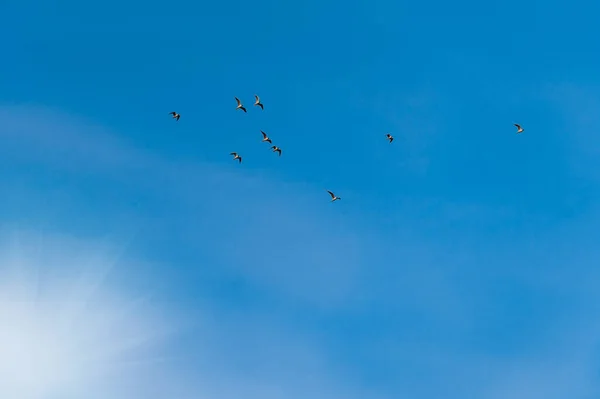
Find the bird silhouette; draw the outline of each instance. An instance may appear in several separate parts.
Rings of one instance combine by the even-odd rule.
[[[271,148],[273,151],[274,152],[278,152],[279,154],[280,157],[282,152],[280,148],[276,146],[272,146]]]
[[[240,100],[236,97],[235,96],[236,103],[237,101],[237,105],[236,109],[239,109],[245,112],[247,112],[245,107],[242,104]]]
[[[515,127],[517,127],[517,131],[516,133],[518,134],[523,132],[525,130],[518,124],[514,124]]]
[[[254,104],[255,106],[259,106],[262,110],[264,110],[264,106],[263,105],[260,101],[260,99],[258,95],[255,95],[255,100],[256,100]]]
[[[180,119],[180,114],[177,114],[179,113],[173,111],[173,112],[168,113],[173,116],[171,117],[177,121]]]
[[[267,142],[272,144],[272,140],[269,138],[265,132],[261,131],[261,132],[263,136],[263,138],[262,142]]]
[[[229,154],[234,156],[233,160],[237,160],[236,159],[239,161],[240,164],[242,161],[242,157],[237,154],[236,152],[233,152]]]
[[[337,197],[334,193],[328,190],[327,191],[330,195],[332,198],[331,202],[333,202],[337,200],[340,200],[341,198],[342,197]]]

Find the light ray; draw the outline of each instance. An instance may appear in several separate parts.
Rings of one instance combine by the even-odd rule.
[[[105,277],[120,263],[124,248],[111,256],[97,246],[68,238],[19,232],[0,238],[0,346],[0,398],[45,399],[57,397],[69,398],[73,396],[86,397],[92,387],[103,390],[98,395],[120,399],[127,396],[121,382],[144,384],[142,370],[156,368],[169,360],[162,352],[163,344],[177,328],[150,310],[150,302],[147,295],[128,295],[109,288]]]

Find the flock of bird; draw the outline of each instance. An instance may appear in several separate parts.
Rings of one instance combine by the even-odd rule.
[[[236,109],[247,113],[247,109],[243,105],[241,101],[238,97],[234,97],[237,104]],[[264,110],[264,105],[262,104],[258,95],[255,95],[255,101],[253,105],[261,108],[261,110]],[[265,132],[261,130],[263,137],[262,142],[266,142],[270,144],[273,144],[272,141]],[[331,197],[331,203],[342,198],[337,196],[333,192],[332,191],[326,190]],[[229,154],[232,155],[234,162],[236,159],[240,163],[242,163],[242,158],[237,152],[233,152]],[[271,145],[272,152],[277,152],[280,157],[282,153],[282,149],[275,145]],[[174,111],[169,113],[175,121],[179,121],[181,115]],[[516,133],[519,134],[525,130],[518,124],[513,124],[517,129]],[[394,141],[394,137],[388,133],[385,135],[390,144]]]

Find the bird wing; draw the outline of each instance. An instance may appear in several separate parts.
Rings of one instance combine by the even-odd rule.
[[[335,197],[334,193],[328,190],[327,191],[331,196],[332,198],[336,198]]]
[[[175,115],[177,113],[173,111],[173,112],[168,113],[171,115]]]
[[[231,154],[230,152],[230,155],[237,156],[237,153],[236,152],[232,152]]]
[[[257,95],[255,95],[256,103],[257,104],[261,103],[260,102],[259,96]]]
[[[518,124],[514,124],[514,126],[515,126],[519,129],[521,129],[521,126]]]
[[[268,137],[266,133],[262,131],[261,132],[262,134],[264,139],[267,139]]]
[[[236,96],[235,99],[239,107],[241,104],[241,102]]]

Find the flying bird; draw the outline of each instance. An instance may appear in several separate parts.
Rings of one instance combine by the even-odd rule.
[[[525,130],[518,124],[514,124],[515,127],[517,127],[517,134],[521,133]]]
[[[255,95],[255,100],[256,100],[254,104],[255,106],[259,106],[262,110],[264,110],[264,106],[263,105],[260,101],[260,99],[258,95]]]
[[[262,142],[267,142],[272,144],[272,142],[270,138],[269,138],[265,132],[261,131],[261,132],[263,136],[263,138]]]
[[[239,163],[243,162],[242,161],[242,157],[237,154],[236,152],[233,152],[229,154],[234,156],[233,160],[239,160]]]
[[[271,148],[273,151],[274,152],[278,152],[279,154],[280,157],[282,152],[280,148],[276,146],[272,146]]]
[[[336,197],[334,193],[328,190],[327,191],[330,195],[332,198],[331,202],[333,202],[337,200],[339,200],[342,198],[340,197]]]
[[[173,111],[173,112],[168,113],[173,116],[172,117],[172,118],[177,120],[177,122],[180,118],[180,114],[177,114],[179,113]]]
[[[245,108],[242,104],[240,100],[236,97],[235,96],[236,103],[237,101],[237,105],[236,109],[240,109],[245,112],[247,112]]]
[[[394,139],[392,135],[388,133],[388,134],[385,135],[391,144]]]

